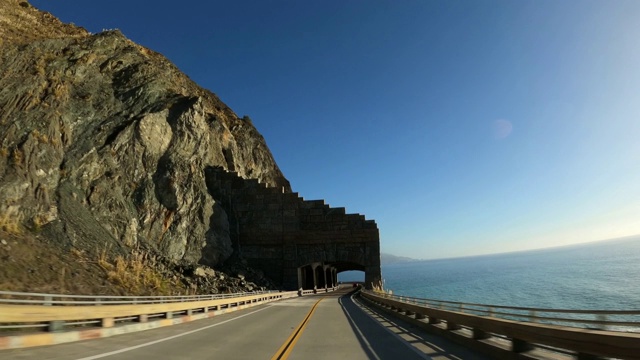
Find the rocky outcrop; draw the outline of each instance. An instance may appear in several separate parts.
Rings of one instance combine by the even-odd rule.
[[[263,138],[248,119],[241,119],[212,93],[198,86],[161,55],[134,43],[115,30],[93,35],[78,27],[62,24],[52,16],[34,9],[24,1],[4,0],[0,8],[0,209],[0,220],[37,231],[59,243],[87,249],[106,248],[116,252],[126,252],[128,248],[142,247],[153,249],[171,261],[218,266],[232,254],[228,215],[207,190],[204,171],[208,166],[221,167],[247,179],[255,179],[282,192],[290,192],[290,187],[274,160]]]

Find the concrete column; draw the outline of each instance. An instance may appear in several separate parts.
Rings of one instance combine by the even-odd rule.
[[[298,276],[298,289],[302,289],[304,287],[305,281],[304,276],[305,278],[305,272],[303,267],[299,267],[297,270]]]
[[[322,265],[322,272],[324,280],[324,286],[326,290],[328,287],[327,279],[326,274],[326,265]]]
[[[380,285],[381,281],[381,272],[379,263],[371,266],[365,266],[365,274],[364,289],[372,289],[372,286],[376,286]]]
[[[313,280],[314,288],[313,286],[314,293],[317,293],[318,281],[317,275],[316,273],[316,269],[318,266],[318,264],[316,263],[311,265],[312,272],[313,276]]]

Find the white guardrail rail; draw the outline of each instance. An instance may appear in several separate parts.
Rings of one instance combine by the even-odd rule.
[[[547,349],[574,356],[580,359],[612,358],[621,359],[640,359],[640,310],[580,310],[535,308],[491,305],[417,298],[363,290],[361,297],[425,329],[489,354],[496,358],[515,358],[513,352],[523,355],[536,349]],[[506,350],[496,348],[496,342],[491,342],[492,338],[505,340],[509,345]]]
[[[593,329],[627,332],[640,332],[640,310],[579,310],[521,307],[481,304],[418,298],[388,294],[376,293],[377,295],[407,303],[437,309],[452,311],[474,315],[491,317],[517,321]]]
[[[262,303],[321,292],[334,291],[337,287],[324,289],[291,291],[261,291],[225,294],[165,296],[118,296],[53,294],[0,291],[0,346],[3,336],[19,335],[30,329],[43,329],[53,333],[65,330],[89,328],[94,327],[111,328],[117,323],[146,323],[154,319],[171,320],[172,323],[180,323],[175,319],[180,316],[188,317],[187,321],[212,316],[216,312],[221,313]]]

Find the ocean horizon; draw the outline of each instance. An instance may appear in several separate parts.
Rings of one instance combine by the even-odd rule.
[[[629,237],[550,248],[495,254],[442,259],[420,260],[382,265],[382,274],[384,289],[399,295],[429,299],[498,305],[563,309],[614,310],[639,310],[640,304],[640,235]],[[342,281],[362,280],[362,274],[352,273],[338,278]]]

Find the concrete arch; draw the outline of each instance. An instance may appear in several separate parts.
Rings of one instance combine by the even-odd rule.
[[[379,252],[375,249],[368,251],[369,244],[341,244],[337,246],[324,246],[322,247],[310,246],[305,249],[298,245],[295,268],[299,269],[312,264],[314,270],[315,284],[316,288],[324,288],[325,286],[332,286],[337,284],[337,273],[344,271],[353,270],[363,271],[365,274],[365,286],[368,288],[378,285],[381,278],[379,262]],[[295,271],[296,278],[290,280],[291,283],[296,284],[300,287],[308,287],[310,281],[300,278],[300,271]],[[316,268],[321,265],[324,266],[324,274]],[[294,288],[295,285],[287,287]]]

